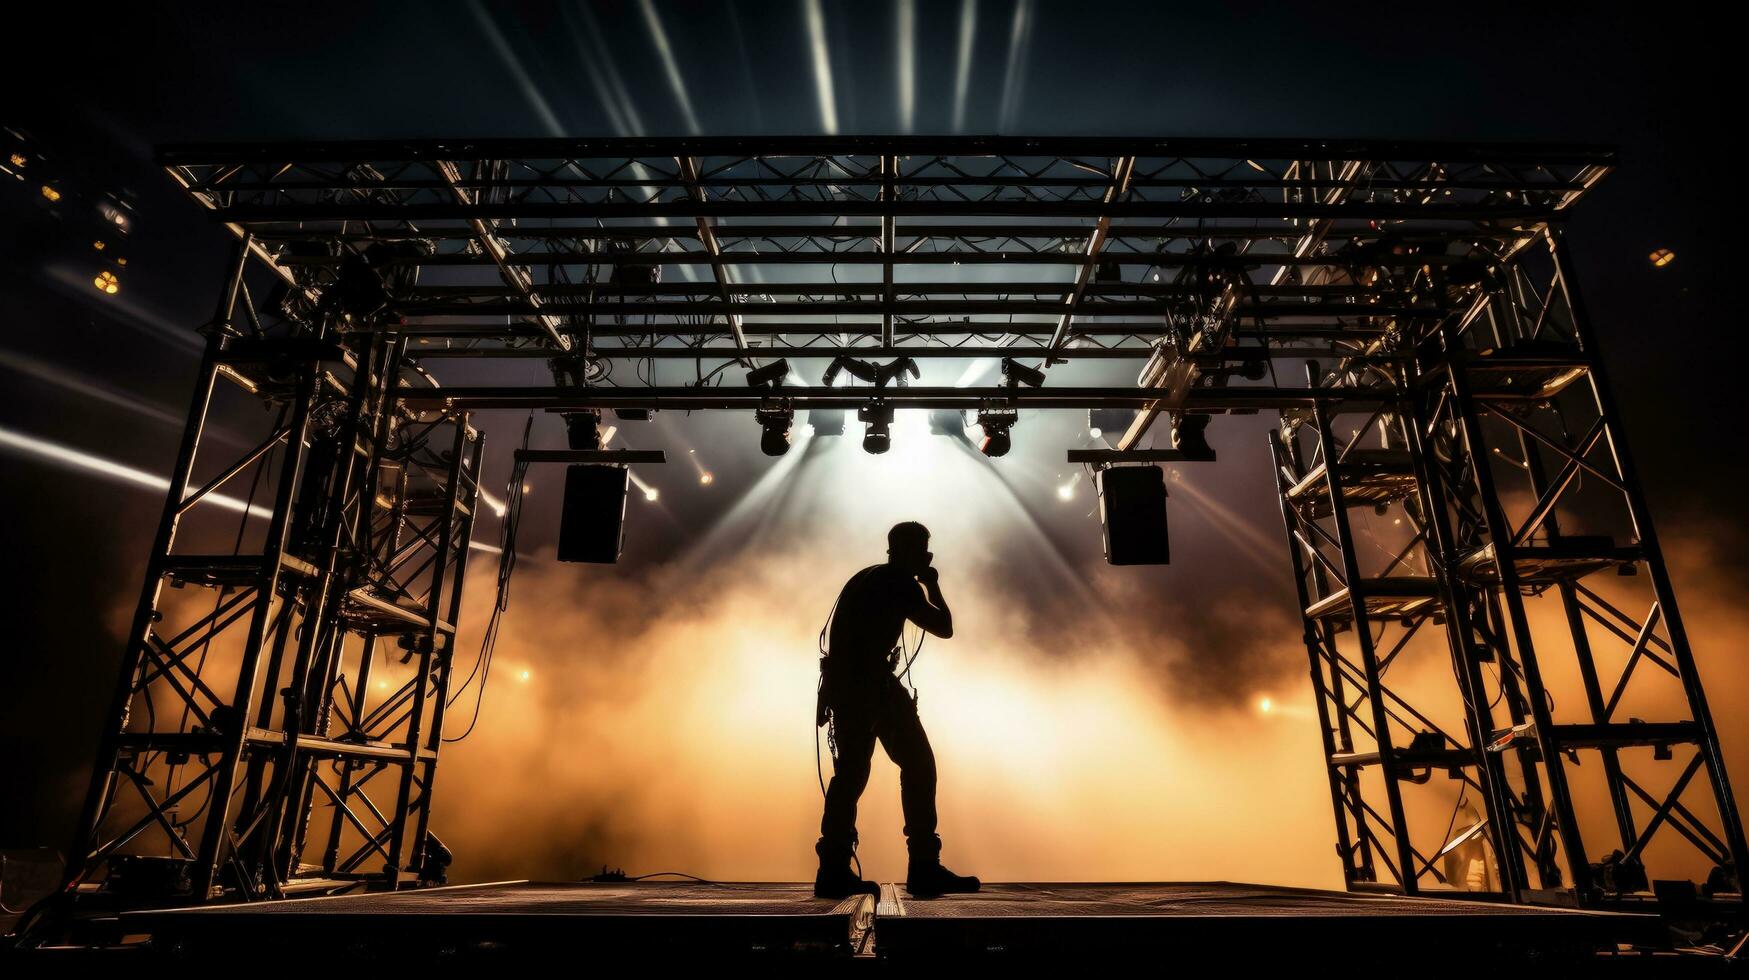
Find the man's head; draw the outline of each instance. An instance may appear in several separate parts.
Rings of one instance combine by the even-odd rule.
[[[933,555],[928,551],[929,531],[925,526],[916,522],[908,521],[895,524],[888,533],[888,547],[889,563],[913,575],[919,574],[930,565]]]

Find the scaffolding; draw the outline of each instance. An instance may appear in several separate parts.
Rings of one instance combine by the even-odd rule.
[[[881,388],[891,407],[1012,413],[1043,409],[1133,409],[1108,463],[1172,455],[1140,449],[1162,415],[1175,432],[1226,412],[1280,412],[1270,449],[1297,588],[1343,870],[1350,889],[1594,904],[1647,898],[1676,841],[1702,857],[1709,895],[1736,895],[1745,841],[1701,683],[1574,280],[1561,218],[1615,163],[1597,147],[1269,140],[774,137],[757,139],[511,140],[173,146],[159,162],[239,243],[207,349],[67,886],[211,900],[440,881],[446,853],[427,826],[446,705],[452,698],[461,587],[480,494],[481,441],[469,413],[506,408],[561,411],[857,409],[875,397],[870,388],[723,383],[725,369],[802,358],[1030,358],[1046,369],[1073,360],[1130,361],[1136,384]],[[258,552],[183,554],[178,522],[219,487],[248,478],[271,488]],[[240,459],[208,466],[203,436],[220,382],[271,408],[273,431]],[[461,359],[554,361],[555,385],[438,385]],[[165,601],[164,583],[211,589],[212,606]],[[661,361],[700,364],[695,383],[657,384]],[[1549,677],[1575,677],[1583,697],[1555,699]],[[635,381],[613,365],[645,364]]]

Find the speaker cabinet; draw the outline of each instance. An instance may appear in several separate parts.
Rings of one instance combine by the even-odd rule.
[[[566,562],[616,563],[622,551],[629,468],[617,465],[582,464],[568,466],[557,551],[558,560]]]
[[[1116,466],[1099,470],[1096,477],[1107,562],[1113,565],[1169,564],[1169,550],[1165,488],[1162,469],[1157,466]]]

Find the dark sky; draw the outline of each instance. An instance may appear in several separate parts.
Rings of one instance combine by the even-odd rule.
[[[1743,86],[1726,64],[1728,35],[1675,5],[1247,5],[917,0],[910,109],[899,77],[898,8],[881,3],[821,0],[817,8],[834,90],[830,112],[822,107],[805,1],[721,5],[665,1],[569,4],[138,4],[9,12],[11,38],[36,48],[38,65],[0,94],[0,122],[27,129],[89,189],[131,193],[139,215],[124,292],[106,299],[66,269],[82,237],[47,219],[16,186],[0,196],[0,427],[165,473],[195,366],[192,328],[211,312],[229,240],[150,165],[153,145],[181,140],[812,133],[958,132],[1050,135],[1391,137],[1594,141],[1619,146],[1622,165],[1571,218],[1571,234],[1600,339],[1654,510],[1669,533],[1739,540],[1738,370],[1725,364],[1737,337],[1723,237],[1735,224],[1725,130]],[[120,649],[118,619],[130,610],[160,502],[152,494],[89,480],[9,453],[0,458],[0,494],[8,513],[0,538],[16,583],[4,599],[8,639],[0,649],[0,847],[57,843],[83,780]],[[691,529],[711,522],[718,497],[676,490],[664,520],[649,516],[634,563],[657,563]],[[1247,455],[1235,505],[1279,536],[1272,495]],[[1097,524],[1057,519],[1045,529],[1075,555],[1097,554]],[[750,437],[721,465],[727,490],[756,476],[762,464]],[[961,102],[957,69],[961,18],[969,6],[977,24]],[[1214,440],[1231,457],[1262,452],[1253,427]],[[1645,257],[1657,247],[1675,250],[1676,263],[1654,271]],[[1192,554],[1220,561],[1215,543],[1191,541]],[[1286,571],[1259,594],[1286,596]],[[493,429],[501,453],[513,433]]]

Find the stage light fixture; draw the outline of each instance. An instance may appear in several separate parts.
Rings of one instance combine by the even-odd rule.
[[[1186,415],[1178,417],[1173,429],[1173,448],[1179,450],[1187,461],[1215,461],[1216,455],[1206,438],[1206,430],[1210,419],[1208,415]]]
[[[986,410],[979,413],[977,423],[984,431],[984,438],[979,449],[985,456],[993,458],[1005,456],[1012,448],[1011,428],[1018,418],[1018,413],[1010,408],[1006,410]]]
[[[755,418],[762,428],[761,441],[761,450],[766,456],[783,456],[790,447],[790,431],[794,417],[794,410],[786,405],[777,405],[767,408],[763,407],[755,411]]]
[[[40,192],[42,197],[46,199],[50,204],[60,201],[62,195],[57,189],[50,185],[45,184],[41,186]]]
[[[920,378],[920,370],[914,359],[909,357],[900,357],[886,364],[877,364],[852,358],[846,355],[840,355],[833,360],[823,376],[823,382],[828,388],[833,385],[840,373],[849,373],[853,378],[874,384],[878,388],[884,388],[896,378],[901,386],[906,385],[905,376]]]
[[[93,280],[93,286],[103,293],[113,295],[119,291],[119,279],[115,273],[107,269],[100,271]]]
[[[890,448],[891,441],[890,428],[894,415],[892,406],[882,401],[877,400],[858,409],[858,419],[866,424],[865,434],[862,446],[865,451],[872,454],[883,454]]]
[[[848,373],[855,379],[873,383],[877,377],[877,367],[871,363],[859,360],[840,354],[829,365],[822,377],[822,383],[827,387],[833,387],[840,373]]]
[[[1030,387],[1040,387],[1044,384],[1045,374],[1041,369],[1028,367],[1017,362],[1011,358],[1004,358],[1001,363],[1001,373],[1011,387],[1024,384]]]
[[[601,417],[599,411],[562,412],[562,418],[566,427],[568,448],[574,451],[589,451],[602,449],[605,443],[600,428]]]
[[[841,409],[811,409],[808,414],[808,421],[815,436],[843,436],[846,422],[846,412]]]
[[[1655,268],[1661,268],[1666,266],[1673,262],[1675,258],[1675,254],[1672,250],[1665,248],[1660,248],[1651,253],[1649,257],[1652,264]]]
[[[748,372],[746,376],[747,384],[751,387],[781,387],[790,370],[786,360],[781,359]]]

